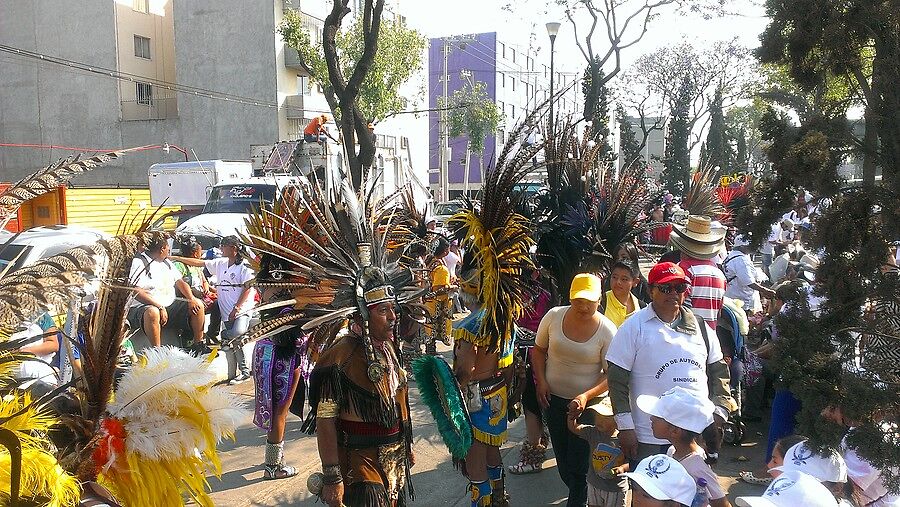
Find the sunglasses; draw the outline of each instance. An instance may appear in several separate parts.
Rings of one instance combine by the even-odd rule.
[[[670,294],[673,292],[680,294],[686,292],[690,286],[684,282],[679,284],[674,284],[658,285],[654,286],[661,292],[665,294]]]

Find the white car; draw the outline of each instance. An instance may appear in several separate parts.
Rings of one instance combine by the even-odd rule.
[[[11,265],[10,269],[6,271],[7,275],[18,269],[30,265],[39,260],[56,255],[75,247],[95,244],[98,240],[110,238],[109,234],[98,230],[77,226],[65,225],[35,227],[20,233],[13,233],[6,231],[0,232],[0,272],[4,271]]]

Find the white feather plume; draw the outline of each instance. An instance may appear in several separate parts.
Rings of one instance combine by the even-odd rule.
[[[211,386],[216,379],[207,359],[194,357],[174,347],[161,347],[147,350],[139,364],[123,376],[116,391],[114,401],[108,408],[110,415],[122,421],[126,431],[127,449],[148,460],[178,459],[193,455],[196,449],[202,452],[211,451],[204,436],[211,436],[217,444],[225,436],[232,435],[240,422],[248,413],[240,397],[227,391],[224,386]]]

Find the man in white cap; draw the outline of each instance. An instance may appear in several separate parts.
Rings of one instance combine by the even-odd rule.
[[[735,504],[739,507],[838,507],[839,505],[829,490],[813,477],[802,472],[791,470],[783,473],[768,486],[762,496],[754,497],[738,497]]]
[[[733,241],[731,249],[723,261],[722,265],[726,281],[726,287],[725,296],[743,302],[743,308],[748,314],[757,311],[755,293],[759,291],[760,297],[769,298],[774,297],[774,291],[759,284],[757,280],[757,274],[751,255],[750,242],[742,235],[736,235]]]
[[[664,454],[650,456],[644,459],[636,466],[634,471],[623,474],[631,480],[632,498],[632,507],[661,507],[690,506],[696,494],[697,487],[693,479],[678,461]]]

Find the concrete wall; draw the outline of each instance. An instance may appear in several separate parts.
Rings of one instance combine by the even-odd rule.
[[[249,159],[249,145],[278,141],[278,112],[274,109],[179,93],[177,119],[122,121],[118,80],[4,54],[0,60],[0,131],[4,142],[49,144],[104,149],[169,143],[194,150],[200,159]],[[275,103],[276,97],[274,10],[239,0],[174,0],[175,62],[178,83]],[[115,3],[108,0],[61,2],[50,0],[10,0],[0,3],[0,43],[110,69],[117,69]],[[121,161],[73,180],[76,185],[147,186],[147,169],[152,163],[182,160],[181,153],[150,150],[126,156]],[[15,180],[71,152],[0,147],[0,180]],[[124,49],[133,53],[132,45]]]

